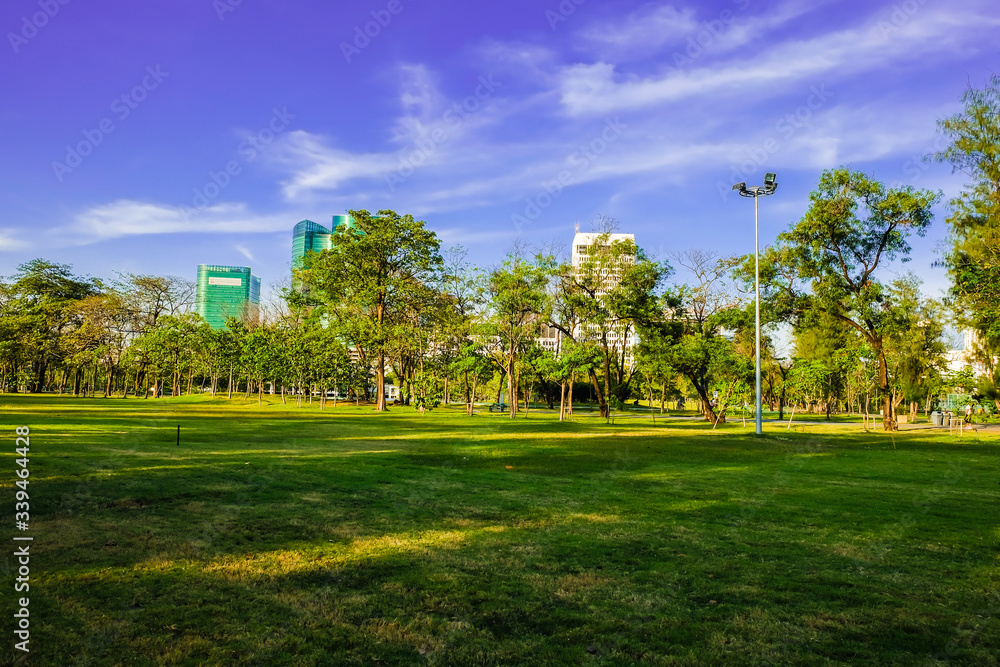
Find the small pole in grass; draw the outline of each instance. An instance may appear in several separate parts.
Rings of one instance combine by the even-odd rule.
[[[176,446],[179,446],[180,442],[180,425],[178,425],[177,428],[177,435]]]

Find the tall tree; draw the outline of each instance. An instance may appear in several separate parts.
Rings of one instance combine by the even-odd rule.
[[[488,334],[496,341],[496,353],[502,357],[502,368],[507,379],[507,396],[511,419],[516,415],[518,400],[518,359],[539,334],[540,326],[547,321],[550,305],[547,289],[554,265],[552,257],[538,256],[531,262],[514,252],[501,265],[491,271],[487,280],[486,289],[490,310]]]
[[[894,260],[908,261],[910,234],[924,235],[932,219],[931,207],[939,197],[934,193],[909,187],[889,188],[859,172],[839,169],[824,172],[817,188],[810,196],[811,205],[804,217],[779,236],[777,244],[764,254],[761,272],[762,298],[772,299],[796,325],[812,311],[821,311],[855,329],[872,348],[878,368],[878,383],[883,415],[883,427],[887,432],[896,429],[885,341],[886,334],[893,325],[891,313],[891,294],[878,278],[878,271]],[[752,276],[753,257],[749,257],[744,264],[746,277]]]
[[[29,392],[41,392],[46,384],[46,377],[51,365],[62,358],[61,347],[64,335],[80,324],[79,314],[73,306],[79,299],[100,293],[99,281],[74,277],[70,265],[55,264],[41,259],[36,259],[19,266],[10,286],[6,289],[0,315],[17,344],[11,347],[11,352],[18,353],[17,364],[30,363]]]
[[[741,303],[726,280],[733,267],[733,258],[720,258],[713,252],[690,250],[674,255],[673,259],[688,272],[692,279],[690,285],[683,285],[664,298],[665,307],[671,314],[670,321],[680,328],[676,345],[669,346],[668,363],[688,380],[698,395],[704,419],[711,422],[725,422],[725,417],[714,409],[713,385],[730,375],[737,365],[733,343],[723,335],[723,327]]]
[[[938,161],[951,163],[954,171],[962,172],[970,179],[963,192],[951,201],[952,214],[947,220],[951,230],[950,247],[944,259],[953,282],[952,295],[959,307],[960,323],[977,332],[974,353],[988,370],[983,389],[995,396],[1000,385],[1000,370],[997,365],[997,358],[1000,353],[1000,76],[994,75],[982,89],[968,89],[963,96],[964,108],[962,112],[939,122],[939,129],[952,143],[934,156]]]
[[[984,89],[968,89],[962,97],[965,108],[962,112],[939,122],[939,128],[952,142],[947,148],[935,155],[936,160],[950,163],[955,171],[965,174],[971,180],[959,197],[951,200],[952,214],[947,221],[951,228],[952,244],[946,260],[954,282],[954,293],[966,308],[970,323],[992,337],[1000,338],[1000,76],[993,76]]]
[[[423,299],[441,265],[440,242],[435,233],[427,229],[424,222],[391,210],[380,210],[375,216],[366,210],[351,210],[350,214],[357,224],[357,228],[343,228],[333,235],[331,249],[321,252],[307,268],[297,270],[297,276],[324,298],[328,316],[349,322],[353,327],[342,327],[341,331],[349,331],[354,345],[368,353],[376,375],[376,411],[385,411],[385,370],[392,341],[392,329],[417,299]]]
[[[908,400],[911,421],[916,418],[918,402],[925,402],[925,410],[929,407],[931,392],[939,386],[938,379],[945,370],[944,324],[938,303],[920,296],[920,280],[916,276],[910,275],[896,279],[889,287],[892,296],[894,324],[887,332],[886,341],[892,366],[894,405]]]
[[[564,303],[564,310],[575,315],[580,324],[567,329],[558,317],[550,323],[581,345],[595,347],[603,361],[600,367],[590,369],[589,374],[602,417],[610,416],[610,400],[615,399],[620,403],[628,399],[635,369],[633,341],[638,329],[649,325],[659,317],[659,287],[671,271],[669,264],[656,262],[649,258],[629,239],[611,241],[610,232],[604,232],[590,243],[586,254],[575,267],[563,266],[560,273],[560,301]]]

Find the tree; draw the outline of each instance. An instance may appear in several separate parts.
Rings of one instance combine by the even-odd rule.
[[[1000,369],[996,363],[1000,352],[1000,76],[994,74],[983,89],[968,89],[963,96],[964,108],[962,112],[938,122],[939,129],[952,143],[934,156],[938,161],[950,163],[955,171],[965,174],[970,180],[961,195],[950,202],[953,214],[946,220],[950,226],[950,247],[944,259],[953,282],[951,296],[959,308],[959,323],[977,332],[974,353],[987,372],[981,383],[980,394],[984,396],[997,396],[1000,385]]]
[[[0,316],[12,345],[5,346],[11,361],[18,371],[25,364],[30,364],[28,392],[40,392],[45,388],[47,374],[52,366],[63,358],[61,347],[64,343],[63,336],[81,323],[74,305],[77,301],[100,292],[100,284],[95,279],[82,279],[74,276],[70,265],[55,264],[41,259],[36,259],[19,266],[12,283],[5,291]]]
[[[515,253],[508,256],[501,266],[491,271],[487,280],[486,292],[490,309],[488,336],[496,341],[495,351],[502,360],[502,367],[507,379],[507,398],[510,408],[510,417],[514,418],[517,411],[518,382],[517,363],[520,356],[537,336],[541,325],[548,320],[549,298],[546,290],[553,268],[553,261],[551,257],[538,256],[533,263]]]
[[[720,258],[714,253],[698,250],[690,250],[673,256],[674,260],[694,277],[691,285],[683,285],[665,297],[665,307],[670,313],[670,321],[679,327],[676,344],[669,347],[669,354],[666,361],[689,381],[700,399],[704,420],[715,423],[725,421],[725,417],[714,409],[713,387],[718,381],[731,375],[738,365],[733,345],[723,334],[723,326],[731,310],[738,308],[739,302],[726,283],[726,276],[732,271],[734,259]]]
[[[804,217],[779,236],[777,245],[766,250],[761,269],[762,298],[772,299],[787,318],[798,324],[812,311],[821,311],[855,329],[872,348],[878,368],[878,385],[882,405],[884,430],[895,430],[889,365],[886,356],[885,336],[892,323],[892,296],[877,276],[877,271],[895,259],[907,262],[910,249],[907,238],[911,233],[924,236],[932,218],[931,207],[939,197],[935,193],[906,186],[891,189],[859,172],[839,169],[824,172],[817,188],[810,196],[811,205]],[[752,276],[753,256],[744,261],[744,276]]]
[[[441,342],[449,368],[449,375],[456,373],[461,377],[467,414],[472,416],[475,389],[484,361],[475,333],[481,309],[484,305],[484,277],[481,271],[466,261],[467,251],[459,245],[448,250],[445,257],[445,269],[442,276],[442,291],[448,306],[441,310],[442,317],[440,322]]]
[[[647,257],[631,240],[611,240],[609,232],[604,232],[591,242],[586,253],[576,267],[562,266],[560,272],[560,299],[563,311],[572,313],[578,324],[570,328],[556,318],[549,322],[578,344],[595,348],[602,360],[601,366],[590,368],[589,374],[603,418],[610,416],[610,401],[623,402],[629,398],[631,382],[635,371],[633,341],[639,327],[649,327],[659,316],[658,289],[671,270],[669,264],[656,262]]]
[[[965,174],[971,181],[959,197],[951,200],[952,214],[947,220],[951,230],[951,246],[945,258],[953,283],[952,293],[963,310],[966,323],[994,342],[994,349],[1000,348],[1000,76],[993,75],[984,89],[968,89],[962,98],[965,107],[963,112],[938,122],[939,130],[953,142],[934,156],[938,161],[950,163],[955,171]]]
[[[857,331],[825,311],[817,310],[806,314],[801,318],[797,329],[794,333],[795,359],[792,369],[807,363],[813,364],[809,374],[813,378],[819,377],[819,368],[826,374],[814,383],[805,387],[809,389],[809,396],[817,412],[822,408],[828,420],[846,394],[847,388],[847,369],[845,365],[852,362],[853,358],[849,353],[858,341]]]
[[[932,392],[938,385],[937,381],[946,365],[944,358],[945,346],[943,341],[944,325],[938,304],[921,297],[919,279],[912,275],[896,279],[889,287],[892,296],[894,323],[886,335],[887,355],[893,365],[892,369],[894,405],[906,400],[910,403],[910,421],[916,418],[918,402],[925,401],[925,410],[929,408]]]
[[[385,411],[385,369],[392,344],[392,328],[414,301],[423,297],[443,261],[439,253],[440,243],[436,235],[410,215],[400,215],[391,210],[381,210],[374,216],[366,210],[351,210],[350,214],[357,224],[357,228],[338,230],[332,237],[332,248],[318,254],[306,269],[296,269],[297,276],[324,299],[327,317],[340,319],[344,324],[339,330],[346,332],[357,349],[374,364],[377,394],[376,411]]]

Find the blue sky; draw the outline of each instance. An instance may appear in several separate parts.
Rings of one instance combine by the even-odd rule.
[[[0,116],[4,127],[0,168],[0,275],[37,256],[74,265],[76,272],[111,278],[113,270],[195,277],[198,263],[250,265],[266,286],[288,275],[292,226],[305,217],[322,223],[351,208],[392,209],[422,218],[449,245],[462,244],[479,265],[498,263],[517,238],[528,244],[569,243],[576,221],[584,231],[596,215],[613,215],[641,246],[659,256],[693,247],[740,254],[753,249],[753,205],[728,191],[734,181],[761,182],[765,171],[778,172],[779,191],[761,202],[761,243],[766,244],[800,217],[823,169],[847,165],[884,180],[956,194],[964,182],[947,167],[919,159],[941,146],[935,121],[960,110],[960,95],[970,85],[980,87],[1000,65],[1000,9],[994,1],[818,2],[743,0],[693,3],[579,0],[482,2],[391,0],[343,3],[264,0],[150,0],[140,3],[70,0],[9,0],[0,11]],[[911,269],[924,278],[930,295],[947,285],[942,270],[930,267],[946,230],[943,204],[926,239],[915,239]]]

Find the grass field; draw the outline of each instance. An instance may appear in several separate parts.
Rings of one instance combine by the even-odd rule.
[[[739,423],[712,428],[694,420],[632,421],[611,426],[592,418],[564,424],[541,412],[519,420],[439,410],[422,416],[405,407],[380,415],[365,407],[303,408],[192,397],[157,400],[106,400],[2,395],[0,401],[6,456],[0,481],[13,544],[15,426],[31,427],[31,665],[377,665],[1000,664],[1000,429],[959,437],[932,430],[865,434],[858,424],[768,425],[761,439]],[[3,558],[5,637],[0,663],[13,656],[14,560],[11,547]]]

